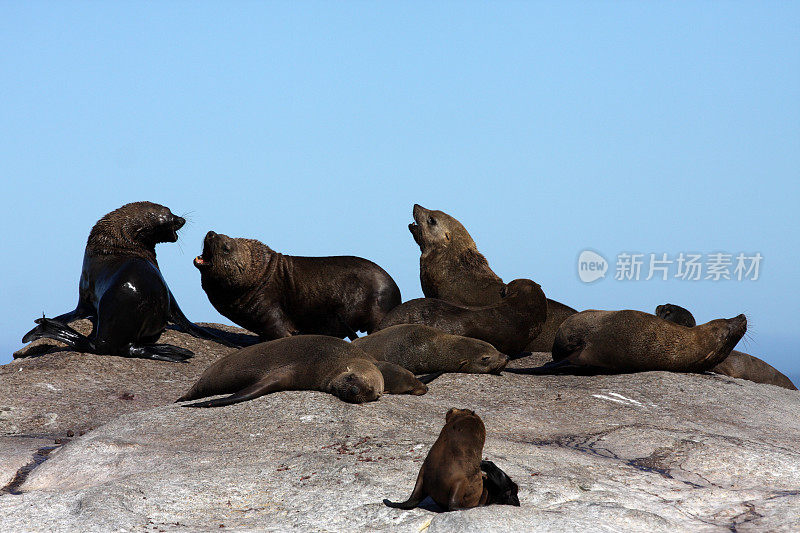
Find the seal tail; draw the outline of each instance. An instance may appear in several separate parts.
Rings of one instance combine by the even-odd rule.
[[[64,343],[80,352],[93,352],[95,348],[91,340],[69,326],[48,318],[43,317],[34,321],[38,325],[25,334],[22,339],[23,344],[42,338],[50,338]]]

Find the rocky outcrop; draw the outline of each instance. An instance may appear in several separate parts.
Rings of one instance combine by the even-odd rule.
[[[378,530],[421,531],[609,531],[795,531],[800,529],[800,392],[720,376],[655,372],[609,376],[445,375],[432,382],[426,396],[387,396],[366,405],[349,405],[330,395],[316,392],[281,392],[240,404],[214,409],[191,409],[172,403],[214,359],[230,349],[170,331],[162,342],[179,343],[199,353],[193,361],[184,365],[57,352],[0,366],[0,459],[2,480],[17,477],[17,484],[0,496],[0,530],[87,531],[267,530],[340,531]],[[403,500],[409,495],[424,456],[436,438],[450,407],[472,408],[483,418],[488,433],[484,454],[519,483],[522,507],[496,506],[439,514],[433,505],[405,512],[383,506],[382,499]],[[545,360],[546,353],[512,363],[527,368]],[[36,465],[34,456],[45,447],[55,447]]]

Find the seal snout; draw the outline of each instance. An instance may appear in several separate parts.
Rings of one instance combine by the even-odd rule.
[[[175,230],[177,230],[181,228],[185,225],[186,221],[186,219],[182,217],[178,216],[174,216],[173,219],[173,226]]]

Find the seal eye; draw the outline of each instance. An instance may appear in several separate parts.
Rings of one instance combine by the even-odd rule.
[[[485,362],[483,363],[489,362],[490,358],[490,356],[486,355],[488,356],[485,356],[481,357],[481,362]]]
[[[435,225],[437,224],[436,220],[432,217],[429,217],[428,222],[429,225]]]
[[[231,248],[229,244],[227,243],[223,243],[222,246],[222,251],[226,253],[230,253],[231,252]]]

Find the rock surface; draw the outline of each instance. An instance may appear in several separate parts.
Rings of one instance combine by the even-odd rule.
[[[58,438],[68,442],[54,450],[12,492],[0,494],[0,531],[124,531],[245,530],[361,531],[366,530],[431,531],[798,531],[800,525],[800,392],[713,375],[688,375],[659,372],[609,376],[445,375],[432,382],[426,396],[387,396],[367,405],[349,405],[326,393],[282,392],[237,405],[213,409],[190,409],[172,403],[212,361],[230,349],[170,331],[163,341],[184,345],[199,353],[191,363],[183,365],[76,354],[65,350],[0,366],[0,445],[1,479],[12,477],[14,465],[31,463],[35,451]],[[473,408],[484,420],[488,434],[484,454],[519,483],[522,507],[494,506],[450,513],[421,509],[403,511],[384,507],[382,499],[404,500],[410,492],[422,461],[444,423],[444,413],[451,407]],[[534,366],[549,357],[546,353],[513,362],[516,367]]]

